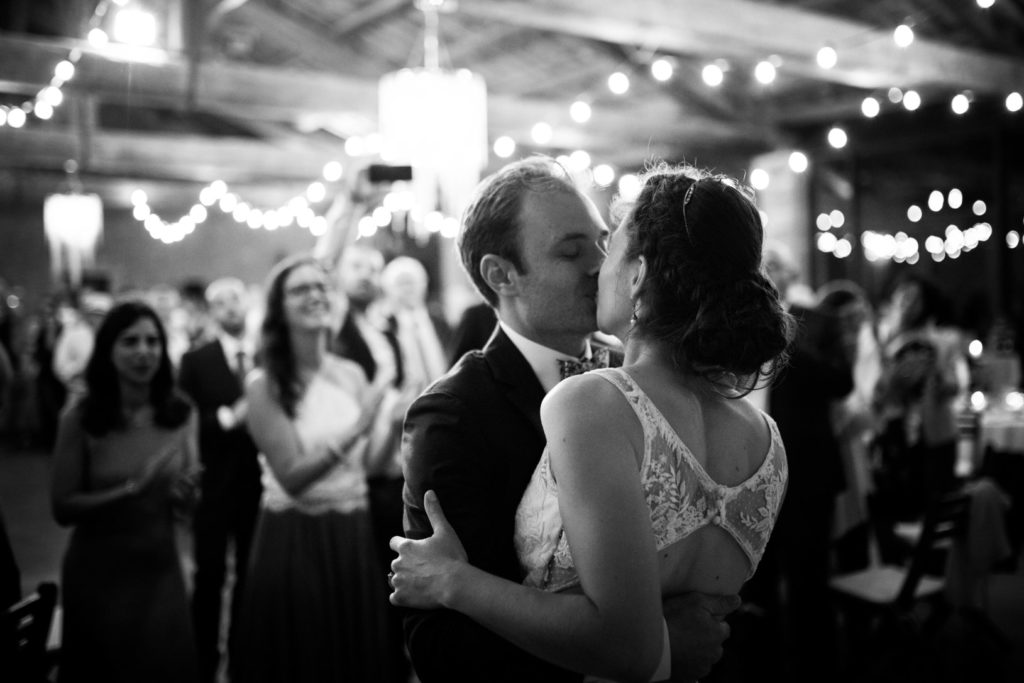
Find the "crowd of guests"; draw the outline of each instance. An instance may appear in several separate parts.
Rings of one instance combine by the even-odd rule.
[[[111,295],[100,285],[56,301],[31,328],[19,354],[8,340],[0,348],[0,373],[8,431],[53,447],[52,504],[56,521],[73,529],[61,574],[64,619],[59,680],[190,681],[408,681],[412,672],[399,611],[388,604],[391,539],[405,534],[403,424],[434,404],[423,394],[469,350],[482,348],[492,335],[510,348],[531,344],[505,325],[529,311],[495,279],[493,299],[467,308],[455,330],[429,301],[428,271],[420,261],[357,242],[342,248],[333,262],[304,253],[286,257],[257,285],[227,276],[177,292],[168,288]],[[838,660],[827,583],[830,575],[868,562],[871,515],[910,520],[922,513],[929,497],[958,485],[957,416],[970,384],[966,339],[950,322],[938,289],[924,278],[902,277],[876,308],[859,285],[835,280],[812,292],[784,250],[761,250],[761,227],[748,197],[718,178],[662,169],[627,213],[614,252],[617,299],[609,329],[626,340],[626,366],[678,404],[695,401],[709,414],[742,395],[773,419],[770,435],[756,411],[732,416],[715,429],[744,434],[776,463],[778,496],[748,576],[748,556],[738,556],[730,593],[740,590],[748,610],[773,622],[759,666],[767,677],[828,676]],[[696,265],[715,250],[733,268],[736,242],[719,245],[709,233],[680,247],[675,234],[688,206],[700,181],[705,191],[690,208],[689,221],[699,229],[729,215],[750,262],[737,276],[764,300],[760,316],[774,327],[772,349],[735,347],[753,354],[746,366],[708,345],[650,366],[648,353],[671,354],[679,330],[733,300],[708,299],[721,274],[709,267],[697,291],[669,286],[678,264],[654,257],[672,246]],[[579,316],[552,280],[529,292],[557,327]],[[543,200],[547,211],[591,213],[561,186]],[[605,256],[604,246],[580,279],[595,282]],[[778,362],[774,381],[758,381],[758,368]],[[623,370],[619,391],[628,396],[641,393]],[[494,278],[521,267],[494,259]],[[683,434],[710,428],[697,426],[681,421],[673,428]],[[684,367],[685,381],[677,385],[668,369]],[[680,319],[667,326],[660,306]],[[609,389],[596,377],[588,393]],[[758,459],[744,465],[759,476]],[[598,562],[597,576],[615,565]],[[497,334],[495,311],[505,311]],[[702,352],[715,360],[693,364]]]
[[[753,396],[777,421],[787,448],[791,474],[786,502],[761,571],[745,589],[744,598],[773,625],[761,647],[779,679],[838,675],[840,638],[827,585],[831,577],[880,562],[903,563],[908,548],[894,544],[890,529],[900,522],[920,521],[930,500],[964,485],[974,465],[961,428],[961,416],[971,412],[969,396],[979,384],[968,349],[973,333],[955,324],[950,301],[931,280],[907,270],[894,279],[883,298],[874,305],[863,288],[849,280],[828,281],[815,291],[807,286],[790,253],[780,244],[766,249],[766,267],[787,300],[788,309],[800,323],[786,372],[778,382]]]
[[[387,262],[377,248],[359,243],[344,248],[335,265],[301,254],[279,262],[263,284],[252,285],[230,276],[179,293],[166,287],[112,295],[93,282],[64,299],[26,332],[28,353],[18,356],[13,344],[3,346],[4,412],[11,438],[53,449],[52,505],[57,523],[73,528],[61,573],[63,624],[59,680],[189,681],[332,680],[408,682],[411,668],[405,655],[400,617],[387,601],[388,539],[402,532],[402,478],[399,448],[403,414],[411,399],[452,366],[451,328],[428,300],[428,272],[420,261],[401,255]],[[494,326],[459,337],[475,349],[483,345]],[[19,377],[10,356],[28,361]],[[4,605],[20,597],[12,588]]]

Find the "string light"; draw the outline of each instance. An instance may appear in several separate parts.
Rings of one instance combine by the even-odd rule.
[[[861,110],[864,116],[868,118],[875,118],[880,112],[880,104],[878,100],[870,96],[863,99],[861,106]]]
[[[570,115],[573,120],[578,123],[585,123],[590,120],[592,113],[592,108],[588,102],[581,100],[577,100],[570,106]]]
[[[550,142],[553,136],[553,131],[551,126],[545,122],[537,122],[531,129],[531,136],[534,142],[540,145],[545,145]]]
[[[259,208],[242,201],[223,180],[218,179],[203,187],[198,194],[197,199],[186,213],[174,221],[166,221],[151,208],[146,192],[139,188],[134,189],[130,196],[133,217],[142,224],[151,237],[167,244],[179,242],[195,231],[197,227],[208,219],[210,209],[215,208],[225,215],[230,215],[237,223],[246,225],[253,230],[261,229],[272,231],[295,223],[308,230],[314,236],[320,236],[326,233],[327,227],[326,218],[316,213],[309,203],[318,203],[326,197],[326,186],[319,180],[311,182],[303,195],[297,195],[281,206],[274,208]],[[324,165],[322,176],[324,181],[335,182],[343,176],[343,168],[339,162],[331,161]]]
[[[630,87],[630,82],[628,77],[625,73],[617,71],[610,75],[608,79],[608,88],[613,94],[622,95],[626,93]]]
[[[789,155],[788,162],[789,168],[795,173],[802,173],[807,170],[809,163],[807,156],[803,153],[799,151],[794,151]]]
[[[843,128],[835,126],[829,130],[827,137],[829,144],[836,149],[840,149],[846,146],[848,139],[847,134]]]
[[[606,187],[611,185],[615,178],[615,171],[609,164],[598,164],[593,169],[593,179],[596,184],[601,187]]]
[[[816,61],[819,67],[826,70],[835,67],[838,61],[838,54],[835,49],[829,45],[825,45],[818,50],[816,54]]]
[[[919,261],[921,247],[936,262],[957,259],[991,239],[994,232],[992,225],[986,221],[978,221],[964,230],[955,224],[948,224],[941,234],[927,234],[921,242],[902,231],[890,234],[874,230],[864,230],[861,235],[861,245],[864,256],[869,262],[892,261],[913,265]],[[819,232],[815,242],[819,251],[831,254],[837,258],[845,258],[850,253],[840,256],[840,251],[845,250],[840,243],[847,238],[834,235],[831,230],[841,228],[844,223],[842,211],[834,210],[829,213],[820,213],[815,220]],[[952,187],[946,195],[937,189],[929,193],[928,204],[933,211],[938,211],[947,206],[954,210],[964,205],[962,190]],[[907,218],[912,224],[922,220],[922,209],[913,203],[907,210]],[[1021,235],[1016,231],[1010,230],[1006,237],[1007,248],[1014,249],[1021,244]],[[983,200],[976,200],[972,205],[972,210],[976,217],[983,215],[987,208]]]
[[[515,151],[516,144],[512,137],[506,136],[500,136],[493,142],[493,150],[496,156],[503,158],[510,158]]]
[[[750,174],[750,182],[752,187],[756,190],[764,190],[770,185],[770,176],[767,171],[761,168],[754,168]]]
[[[668,60],[663,58],[660,58],[651,63],[651,72],[653,77],[657,80],[663,82],[670,80],[672,78],[674,70],[672,63]]]
[[[893,39],[896,45],[901,48],[907,48],[913,43],[915,36],[912,28],[906,24],[902,24],[897,26],[893,33]]]
[[[953,97],[951,103],[951,108],[954,113],[958,115],[963,115],[968,111],[970,104],[969,98],[963,93],[959,93]]]
[[[763,60],[756,65],[754,73],[756,79],[761,83],[765,85],[771,84],[776,79],[777,73],[775,65],[771,61]]]
[[[717,64],[708,64],[703,67],[702,72],[702,79],[707,86],[716,87],[722,84],[724,80],[724,73],[722,68]]]

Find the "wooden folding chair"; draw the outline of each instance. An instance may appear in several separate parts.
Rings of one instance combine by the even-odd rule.
[[[47,648],[49,634],[55,611],[58,592],[57,585],[51,581],[38,584],[37,590],[6,610],[3,621],[3,636],[4,678],[9,673],[11,682],[37,683],[49,681],[54,664],[54,658]]]

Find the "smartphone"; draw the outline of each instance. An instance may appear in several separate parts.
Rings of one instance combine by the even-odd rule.
[[[380,164],[373,164],[368,167],[368,178],[371,183],[381,183],[408,180],[412,180],[412,167],[407,165],[402,165],[396,166]]]

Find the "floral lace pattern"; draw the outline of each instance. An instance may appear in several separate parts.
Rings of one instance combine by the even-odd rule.
[[[788,476],[784,447],[777,426],[769,416],[763,415],[771,431],[771,446],[762,464],[752,476],[737,486],[725,486],[715,482],[696,459],[652,401],[623,369],[613,368],[593,372],[615,385],[624,395],[643,426],[645,444],[640,473],[658,549],[662,550],[708,524],[718,525],[732,537],[748,557],[750,567],[748,578],[754,574],[780,510]],[[545,451],[517,510],[515,542],[519,560],[526,573],[524,584],[555,591],[570,587],[578,582],[558,508],[556,483],[551,475],[549,453]]]

